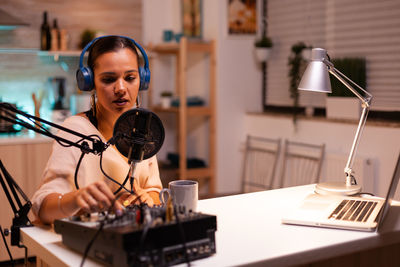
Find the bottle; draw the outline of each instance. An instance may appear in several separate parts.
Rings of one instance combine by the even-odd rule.
[[[50,27],[47,20],[47,11],[44,11],[43,16],[43,20],[40,31],[41,31],[40,36],[40,49],[43,50],[50,50],[51,42],[51,38]]]
[[[60,44],[60,49],[58,50],[62,51],[66,51],[67,49],[68,38],[69,38],[67,33],[65,29],[60,29],[60,41],[59,46]]]
[[[55,50],[60,50],[60,38],[61,40],[60,34],[60,30],[58,26],[57,19],[54,19],[53,22],[53,26],[51,30],[51,49],[49,50],[57,51]]]
[[[65,93],[65,87],[66,79],[63,77],[55,77],[50,80],[56,85],[56,91],[57,93],[55,94],[56,98],[53,107],[52,115],[51,119],[53,123],[60,124],[69,116],[70,116],[70,110],[65,107],[64,103]]]

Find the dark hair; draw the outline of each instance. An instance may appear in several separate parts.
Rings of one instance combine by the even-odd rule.
[[[115,52],[121,49],[126,48],[130,49],[136,56],[139,65],[139,56],[135,46],[132,41],[126,38],[119,36],[109,36],[98,39],[91,47],[90,46],[87,64],[94,72],[95,63],[98,57],[106,53],[111,52]]]

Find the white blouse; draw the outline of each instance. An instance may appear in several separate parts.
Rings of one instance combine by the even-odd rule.
[[[32,210],[37,218],[39,211],[42,202],[46,196],[52,193],[57,193],[64,194],[75,190],[74,176],[78,161],[82,151],[76,147],[65,147],[54,141],[51,154],[43,175],[43,179],[39,188],[32,198]],[[78,171],[78,186],[82,188],[98,180],[103,179],[110,187],[113,191],[117,190],[119,186],[105,177],[101,171],[100,166],[100,156],[89,153],[84,156]],[[134,175],[135,179],[139,179],[139,185],[145,192],[154,191],[159,192],[162,188],[156,156],[154,156],[136,164]],[[129,169],[129,165],[126,160],[117,150],[114,146],[110,146],[103,152],[102,163],[103,170],[109,176],[120,183],[124,181],[127,176]],[[104,143],[107,141],[86,117],[75,115],[65,120],[62,126],[85,135],[98,135]],[[60,130],[57,135],[73,142],[80,140],[80,138]],[[129,182],[124,186],[130,189]]]

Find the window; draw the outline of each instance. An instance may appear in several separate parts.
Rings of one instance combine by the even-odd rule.
[[[371,111],[400,111],[400,1],[394,0],[381,1],[367,0],[331,0],[323,1],[301,0],[268,0],[268,35],[272,37],[274,43],[273,56],[268,62],[267,85],[265,104],[275,106],[292,106],[292,100],[289,95],[288,60],[290,53],[291,46],[301,40],[307,45],[325,48],[328,52],[331,58],[356,57],[365,57],[367,64],[367,84],[366,88],[373,96]],[[325,107],[325,99],[326,95],[318,93],[301,92],[299,101],[301,106]]]

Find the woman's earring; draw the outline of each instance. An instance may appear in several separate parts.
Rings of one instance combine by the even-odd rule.
[[[94,91],[91,96],[91,110],[94,117],[96,117],[96,95],[95,91]]]
[[[136,100],[136,108],[139,108],[140,106],[140,98],[138,93]]]

